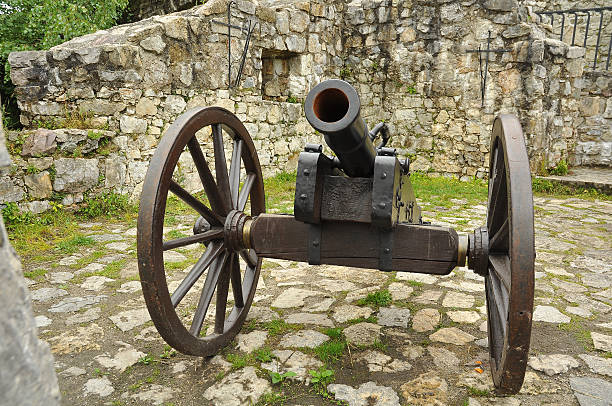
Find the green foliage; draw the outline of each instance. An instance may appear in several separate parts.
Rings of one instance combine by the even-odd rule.
[[[286,101],[289,103],[299,103],[299,100],[294,96],[290,95],[287,99]]]
[[[162,354],[160,354],[160,359],[168,359],[175,356],[178,353],[168,345],[164,345],[164,350]]]
[[[483,389],[479,389],[468,385],[467,389],[471,396],[478,397],[487,397],[491,396],[491,394],[489,390]]]
[[[577,197],[587,199],[612,200],[612,196],[600,192],[592,188],[576,187],[570,186],[545,179],[534,177],[536,178],[532,178],[532,186],[533,192],[538,194],[555,195],[561,197]]]
[[[279,319],[273,320],[269,322],[263,323],[263,328],[267,330],[270,337],[271,337],[293,330],[299,330],[301,327],[301,325],[287,324],[284,320]]]
[[[271,378],[272,384],[275,384],[283,382],[286,378],[293,377],[297,375],[295,372],[291,371],[287,371],[282,374],[280,374],[277,372],[269,372],[269,374]]]
[[[449,199],[466,199],[467,201],[463,206],[466,208],[471,207],[476,204],[480,204],[487,200],[488,194],[487,182],[480,179],[474,179],[465,182],[458,179],[438,176],[429,176],[423,173],[417,172],[412,172],[410,178],[417,198],[428,202],[436,206],[450,207],[456,204]]]
[[[334,371],[326,368],[322,366],[318,371],[313,370],[309,370],[309,374],[311,375],[311,384],[318,384],[322,386],[326,386],[333,381]]]
[[[87,135],[89,139],[96,140],[98,140],[103,137],[103,134],[100,132],[92,130],[89,130]]]
[[[314,348],[314,352],[320,360],[321,359],[324,363],[333,362],[339,360],[342,356],[347,345],[345,339],[333,339],[335,340],[330,340]]]
[[[283,405],[287,399],[287,397],[281,393],[275,392],[268,392],[263,395],[256,404],[256,406],[266,406],[279,405]]]
[[[14,88],[10,80],[8,60],[9,53],[15,51],[47,49],[76,37],[113,26],[120,17],[128,4],[128,0],[3,0],[0,4],[0,93],[3,99],[5,112],[8,119],[5,123],[9,129],[19,126],[14,119],[19,115],[13,93]]]
[[[274,357],[274,356],[271,352],[270,348],[266,347],[262,347],[264,348],[259,348],[254,351],[255,359],[260,362],[270,362]]]
[[[12,202],[7,204],[2,210],[2,214],[5,224],[6,228],[10,230],[16,225],[21,224],[28,224],[34,221],[34,216],[29,212],[22,212],[19,208],[16,203]]]
[[[326,335],[333,339],[340,339],[343,337],[343,333],[342,328],[336,327],[338,328],[328,328],[323,331]]]
[[[58,243],[56,247],[57,250],[63,253],[72,253],[78,250],[79,246],[87,246],[92,245],[96,242],[92,238],[80,235],[76,235]]]
[[[40,268],[35,270],[27,272],[24,272],[24,277],[35,280],[41,281],[44,277],[46,275],[47,271],[48,270]]]
[[[416,88],[412,85],[407,85],[406,89],[407,93],[412,94],[416,94]]]
[[[359,299],[356,304],[362,306],[368,305],[366,306],[372,306],[376,308],[389,305],[392,301],[392,297],[388,290],[384,289],[386,290],[382,290],[375,292],[369,293],[366,298]]]
[[[129,207],[128,196],[119,194],[112,192],[105,192],[97,196],[88,196],[85,200],[85,205],[79,209],[77,213],[86,217],[91,218],[101,216],[111,216],[127,210]]]
[[[563,159],[559,161],[559,163],[554,168],[549,170],[549,173],[552,175],[562,176],[567,174],[569,169],[568,166],[567,162]]]
[[[244,367],[248,365],[253,365],[255,357],[251,354],[243,354],[229,353],[226,357],[228,362],[232,363],[232,369],[239,369]]]
[[[153,356],[149,354],[138,359],[137,363],[144,365],[149,365],[157,362]]]

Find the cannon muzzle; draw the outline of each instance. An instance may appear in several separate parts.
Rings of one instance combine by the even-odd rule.
[[[335,79],[325,81],[314,87],[307,95],[304,108],[306,117],[313,128],[324,135],[326,143],[334,152],[340,161],[342,170],[350,177],[371,177],[373,173],[376,151],[368,132],[367,126],[360,114],[360,99],[355,89],[345,81]]]

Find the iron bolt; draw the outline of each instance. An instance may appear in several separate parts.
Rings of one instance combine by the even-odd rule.
[[[307,196],[306,194],[301,194],[300,197],[301,200],[306,200]]]
[[[309,169],[304,169],[303,174],[306,176],[308,176],[310,173]]]
[[[381,201],[378,205],[379,207],[384,209],[386,207],[386,203],[382,202]]]
[[[386,179],[387,175],[386,171],[385,173],[384,171],[381,175],[381,179]]]

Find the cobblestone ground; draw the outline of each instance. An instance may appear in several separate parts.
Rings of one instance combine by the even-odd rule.
[[[285,404],[316,405],[346,402],[350,405],[464,405],[539,405],[554,404],[611,405],[612,389],[612,202],[538,197],[536,202],[536,297],[529,366],[521,393],[513,397],[495,397],[488,366],[483,280],[463,267],[444,277],[404,273],[389,273],[332,266],[313,266],[282,261],[265,261],[253,308],[240,336],[216,358],[204,359],[171,352],[159,336],[148,315],[137,276],[135,224],[81,223],[81,231],[94,241],[57,262],[25,263],[41,337],[49,343],[55,356],[63,400],[65,405],[198,405],[281,404],[281,393]],[[464,200],[453,200],[453,208],[435,207],[422,202],[425,218],[466,232],[484,223],[485,205],[469,206]],[[198,255],[198,249],[179,251],[165,258],[174,270],[170,279],[176,283],[184,277],[183,268]],[[190,232],[194,219],[178,216],[176,224],[168,229],[169,236]],[[334,382],[326,386],[311,382],[311,371],[333,370]],[[344,337],[351,343],[335,361],[325,358]],[[280,383],[272,384],[269,372],[294,371]],[[370,301],[358,301],[369,294],[387,290],[393,299],[386,302],[384,294],[370,295]],[[272,210],[287,211],[291,203],[285,202]]]

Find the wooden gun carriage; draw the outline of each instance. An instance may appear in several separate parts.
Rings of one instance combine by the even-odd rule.
[[[323,134],[335,157],[324,155],[321,145],[308,144],[299,156],[293,215],[266,214],[263,177],[254,144],[245,127],[234,114],[219,107],[195,108],[183,114],[168,129],[151,160],[142,191],[138,223],[138,261],[144,297],[153,322],[166,342],[182,353],[201,356],[213,355],[230,342],[240,330],[253,300],[263,258],[276,258],[303,262],[443,275],[468,262],[468,267],[485,278],[485,285],[491,370],[496,388],[503,393],[517,393],[522,384],[529,348],[534,289],[534,236],[531,179],[527,154],[521,127],[515,115],[500,115],[495,119],[491,138],[488,210],[486,224],[468,235],[459,235],[454,229],[424,223],[410,182],[409,159],[399,159],[394,150],[385,146],[390,135],[384,122],[369,130],[360,115],[360,100],[354,88],[342,80],[328,80],[312,89],[305,101],[305,117],[317,131]],[[169,191],[196,211],[198,216],[190,236],[164,241],[164,220]],[[205,243],[204,252],[171,294],[168,285],[168,273],[164,264],[164,251]],[[189,192],[178,182],[179,162],[184,156],[190,157],[202,183],[205,197]],[[207,137],[212,144],[212,159],[205,158],[200,139]],[[228,170],[225,146],[232,144]],[[185,298],[193,294],[193,305],[185,305]],[[382,139],[377,147],[373,142],[378,136]],[[208,309],[215,298],[214,311]],[[202,328],[211,319],[208,330]]]

